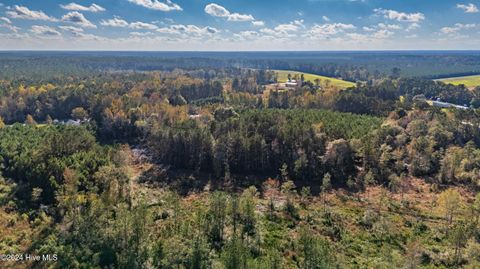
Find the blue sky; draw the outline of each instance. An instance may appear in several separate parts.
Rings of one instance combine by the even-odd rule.
[[[192,0],[144,0],[42,1],[36,0],[14,1],[0,0],[0,50],[187,50],[245,50],[350,50],[457,49],[480,49],[480,0],[288,0],[220,0],[216,1]]]

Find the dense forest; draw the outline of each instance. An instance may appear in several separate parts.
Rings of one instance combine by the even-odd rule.
[[[2,256],[0,268],[307,268],[480,268],[480,87],[470,89],[403,74],[398,70],[392,70],[393,60],[380,72],[370,72],[370,64],[325,64],[303,61],[292,69],[356,81],[357,87],[341,89],[325,81],[302,81],[296,87],[285,87],[276,82],[276,73],[269,70],[277,55],[245,56],[246,64],[270,65],[264,69],[241,67],[234,58],[201,55],[202,59],[177,57],[174,52],[163,60],[147,57],[141,62],[138,55],[106,56],[88,54],[59,63],[62,56],[54,55],[32,58],[27,54],[1,56],[2,78],[0,84],[0,255],[30,253],[57,256],[53,261],[11,260]],[[433,107],[427,100],[440,100],[465,107],[461,109]],[[465,66],[474,66],[476,56],[459,55]],[[415,63],[432,61],[440,56],[427,54]],[[453,73],[467,72],[461,68],[454,70],[444,67]],[[386,56],[373,55],[369,63]],[[356,54],[355,59],[367,59]]]
[[[201,69],[209,71],[213,70],[243,68],[292,70],[332,77],[342,78],[351,82],[364,81],[382,78],[386,76],[403,77],[439,78],[480,74],[480,53],[476,51],[402,51],[338,52],[53,52],[26,52],[0,52],[0,65],[2,69],[0,78],[34,78],[41,79],[62,76],[82,76],[95,75],[98,70],[107,71],[135,71],[140,72],[159,71],[172,71],[177,69],[190,70],[196,70]]]

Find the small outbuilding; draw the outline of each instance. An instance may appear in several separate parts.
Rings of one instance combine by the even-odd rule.
[[[287,87],[296,87],[298,86],[298,82],[295,80],[290,80],[286,82],[285,85]]]

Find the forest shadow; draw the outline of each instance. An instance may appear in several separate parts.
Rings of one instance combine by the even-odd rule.
[[[192,193],[197,193],[205,191],[216,191],[241,192],[249,187],[254,186],[262,193],[264,183],[271,179],[277,178],[277,176],[273,176],[266,173],[253,175],[245,174],[231,174],[229,181],[222,177],[218,177],[212,173],[201,172],[190,170],[171,169],[170,167],[162,165],[152,165],[150,168],[142,172],[138,179],[138,183],[146,183],[150,184],[154,187],[163,188],[168,188],[176,192],[182,196],[186,196]],[[311,195],[315,196],[319,196],[321,192],[321,182],[317,180],[294,180],[295,190],[299,191],[304,188],[309,188]]]

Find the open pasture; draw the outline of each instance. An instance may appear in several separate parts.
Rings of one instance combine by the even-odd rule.
[[[317,79],[319,79],[321,85],[326,85],[324,84],[328,83],[333,86],[340,88],[346,88],[355,86],[355,83],[339,79],[328,77],[313,74],[294,71],[284,70],[275,70],[275,71],[277,75],[277,80],[279,83],[283,83],[287,82],[288,78],[288,74],[290,74],[292,78],[293,79],[297,78],[299,79],[302,73],[304,75],[304,79],[311,82],[315,84]]]

